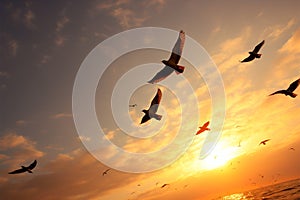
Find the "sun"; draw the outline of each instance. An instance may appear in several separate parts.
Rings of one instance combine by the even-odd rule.
[[[202,168],[208,170],[212,170],[221,167],[225,165],[231,160],[237,156],[237,149],[233,147],[228,146],[226,147],[219,147],[221,148],[216,147],[216,149],[208,156],[204,159],[202,160],[201,165]]]

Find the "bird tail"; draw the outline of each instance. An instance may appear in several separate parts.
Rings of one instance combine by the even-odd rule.
[[[184,66],[176,65],[176,73],[177,75],[184,72],[185,67]]]
[[[298,95],[294,93],[291,93],[290,96],[294,98]]]
[[[162,115],[155,114],[153,117],[155,118],[155,119],[160,121],[162,119]]]

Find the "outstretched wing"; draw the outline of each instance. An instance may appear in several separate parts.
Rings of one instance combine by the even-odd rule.
[[[286,92],[286,90],[279,90],[269,95],[270,96],[277,94],[285,94]]]
[[[162,94],[161,90],[158,88],[157,92],[151,103],[149,110],[149,113],[151,109],[151,113],[156,113],[158,109],[158,105],[159,105],[161,100]]]
[[[202,128],[207,128],[210,122],[208,121],[204,124],[203,124]]]
[[[258,52],[264,44],[265,42],[265,40],[264,40],[256,46],[253,51],[254,53],[258,53]]]
[[[151,106],[155,105],[160,103],[162,95],[162,93],[160,89],[158,88],[156,95],[153,99],[151,103]]]
[[[153,84],[161,81],[168,77],[174,70],[174,69],[168,66],[166,66],[160,71],[149,81],[147,82]]]
[[[297,88],[300,83],[300,79],[297,79],[297,80],[290,84],[289,88],[287,90],[291,92],[292,92]]]
[[[168,61],[169,62],[176,64],[178,64],[179,61],[181,57],[185,41],[185,32],[181,30],[179,34],[179,36],[175,44],[175,45],[172,50],[172,53]]]
[[[37,161],[35,159],[34,162],[27,167],[28,169],[33,170],[31,169],[35,168],[36,164],[37,166]]]
[[[149,119],[150,121],[150,116],[146,114],[145,114],[142,119],[140,123],[141,124],[142,124],[148,121]]]
[[[251,61],[255,59],[255,56],[251,54],[248,56],[248,57],[241,61],[239,62],[242,62],[240,63],[247,62]]]
[[[26,169],[20,168],[22,169],[18,169],[8,173],[9,174],[15,174],[22,173],[26,172]]]

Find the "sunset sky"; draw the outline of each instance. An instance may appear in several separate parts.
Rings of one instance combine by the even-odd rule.
[[[1,105],[0,134],[0,199],[53,199],[74,200],[78,199],[107,200],[137,199],[150,200],[170,199],[175,200],[187,199],[192,200],[211,199],[300,177],[300,96],[294,99],[283,95],[268,96],[271,92],[288,88],[289,84],[300,77],[300,2],[296,0],[208,1],[151,0],[147,1],[130,0],[102,1],[18,1],[0,0],[0,56],[0,101]],[[84,60],[95,47],[107,39],[123,31],[144,27],[160,27],[177,31],[184,30],[187,36],[200,44],[206,52],[199,52],[199,57],[209,55],[222,79],[223,85],[213,85],[224,93],[226,117],[222,125],[222,119],[210,124],[212,130],[194,136],[200,126],[214,117],[218,120],[220,107],[213,108],[212,97],[204,75],[195,73],[197,68],[208,69],[210,65],[193,66],[185,59],[180,60],[179,64],[187,66],[182,75],[172,74],[157,85],[146,83],[164,66],[160,61],[169,57],[170,53],[162,50],[148,49],[133,51],[116,59],[105,71],[99,81],[95,96],[95,106],[97,118],[106,136],[96,132],[91,133],[95,138],[81,135],[76,128],[72,108],[72,96],[74,83],[79,69]],[[113,115],[111,101],[118,81],[136,67],[147,63],[144,82],[132,93],[128,102],[116,95],[118,116]],[[134,155],[158,151],[169,144],[175,144],[171,148],[155,157],[134,162],[131,156],[120,156],[114,148],[96,149],[96,153],[109,160],[110,164],[100,162],[86,149],[84,142],[98,144],[97,138],[110,140],[112,144]],[[138,125],[143,115],[141,110],[148,107],[159,86],[164,95],[158,113],[164,115],[161,121],[152,120],[144,126]],[[222,127],[222,134],[216,146],[204,160],[198,158],[207,134],[214,134],[214,129],[217,125]],[[263,39],[265,43],[261,50],[262,57],[249,63],[239,63]],[[159,169],[146,173],[129,173],[119,169],[128,163],[142,171],[146,166],[160,164]],[[35,159],[39,162],[31,175],[27,173],[14,175],[7,173],[23,165],[27,166]],[[136,127],[135,131],[128,133],[115,121],[114,116],[131,122],[130,126]],[[177,32],[175,37],[157,39],[169,42],[171,51],[177,39]],[[180,151],[180,157],[173,162],[163,163]],[[265,145],[258,145],[264,139],[272,139]],[[216,74],[206,74],[212,82]],[[117,49],[108,49],[107,54],[113,54]],[[111,167],[107,175],[102,176],[102,172]],[[137,104],[136,108],[128,108],[128,104]],[[190,50],[183,48],[183,55],[188,54]],[[166,87],[168,81],[173,84],[173,88]],[[193,90],[192,95],[187,92],[190,85]],[[87,118],[87,127],[92,119]],[[300,88],[294,91],[300,95]],[[127,134],[144,138],[134,138]],[[162,184],[169,185],[161,189]],[[178,135],[180,140],[173,140]],[[96,63],[102,61],[100,56]]]

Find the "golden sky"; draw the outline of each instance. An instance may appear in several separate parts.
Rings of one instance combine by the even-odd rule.
[[[1,19],[0,40],[0,94],[1,98],[0,149],[0,194],[5,199],[91,199],[100,200],[140,199],[147,200],[170,199],[188,199],[192,200],[211,199],[224,195],[247,190],[300,177],[300,123],[297,115],[300,110],[299,96],[294,99],[283,95],[267,96],[277,90],[288,88],[289,84],[299,78],[300,44],[300,25],[299,2],[295,0],[251,1],[187,1],[167,0],[139,1],[129,0],[80,2],[64,1],[49,4],[36,1],[13,2],[8,0],[0,2]],[[87,55],[100,43],[120,32],[140,27],[161,27],[177,31],[182,30],[204,48],[199,57],[204,58],[207,53],[215,65],[224,85],[226,114],[220,138],[216,146],[205,159],[199,159],[200,152],[206,137],[215,131],[208,131],[195,136],[199,126],[215,117],[222,108],[213,106],[212,99],[206,80],[214,80],[217,74],[197,74],[196,68],[209,69],[209,63],[193,67],[185,58],[178,63],[187,67],[182,75],[172,74],[165,80],[155,85],[146,82],[164,66],[159,61],[168,58],[169,52],[151,49],[133,51],[118,58],[106,70],[98,83],[95,99],[96,114],[105,135],[91,133],[95,138],[85,137],[78,133],[73,120],[72,105],[72,93],[76,74]],[[141,110],[148,107],[158,88],[162,90],[163,96],[158,112],[163,115],[162,121],[154,120],[130,133],[145,139],[130,137],[114,120],[111,104],[111,99],[115,86],[122,76],[140,65],[147,64],[143,75],[148,79],[132,93],[128,103],[121,98],[116,99],[120,105],[137,104],[135,108],[126,108],[124,113],[119,111],[120,118],[132,120],[130,125],[137,127],[143,114]],[[155,152],[172,143],[172,147],[163,153],[135,163],[133,156],[120,156],[115,148],[98,148],[96,152],[109,161],[111,165],[98,161],[85,147],[83,142],[98,143],[94,138],[108,139],[116,146],[132,154]],[[161,169],[146,173],[128,173],[119,169],[129,163],[137,168],[157,163]],[[249,63],[239,63],[262,39],[265,43],[261,50],[262,57]],[[7,173],[23,165],[28,166],[36,158],[39,163],[32,174],[11,175]],[[179,152],[183,153],[173,162],[163,164]],[[118,50],[108,47],[106,53],[113,56]],[[174,46],[177,36],[165,39]],[[187,40],[182,55],[189,54]],[[265,145],[258,145],[264,139],[272,139]],[[112,168],[106,176],[101,175],[108,168]],[[192,94],[188,93],[189,86],[194,90]],[[172,83],[173,88],[166,87],[167,83]],[[221,90],[223,85],[213,85]],[[162,184],[170,184],[162,189]],[[174,140],[178,135],[181,140]],[[218,120],[211,128],[217,126]]]

